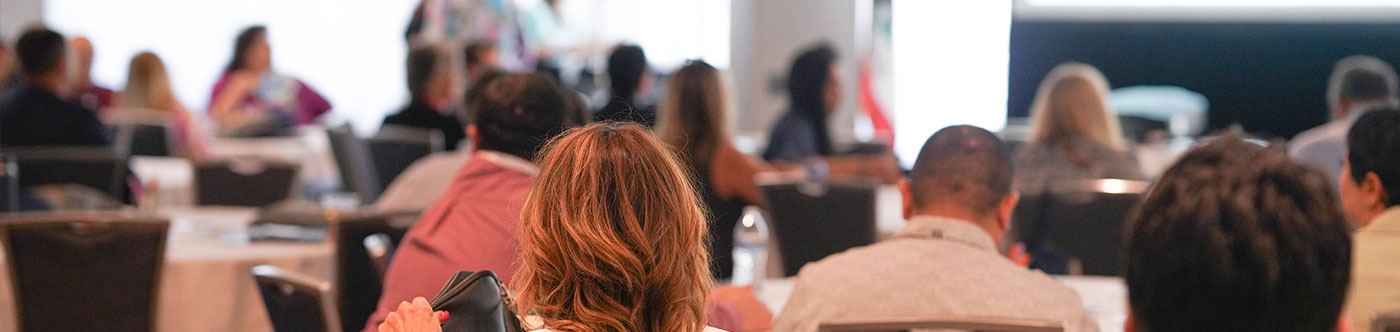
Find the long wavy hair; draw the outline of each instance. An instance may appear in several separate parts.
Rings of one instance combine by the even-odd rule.
[[[703,61],[692,61],[675,72],[671,77],[665,98],[659,106],[658,123],[656,129],[657,136],[690,163],[693,170],[708,169],[715,149],[727,135],[725,128],[727,121],[727,101],[723,82],[719,71]]]
[[[604,122],[568,131],[547,146],[536,163],[542,167],[524,207],[520,229],[521,264],[512,283],[518,294],[516,304],[520,314],[538,316],[545,326],[534,326],[527,329],[547,328],[563,332],[625,332],[640,331],[701,332],[706,325],[705,301],[711,288],[706,240],[708,224],[696,193],[685,172],[671,152],[649,132],[635,124]]]
[[[1031,131],[1030,142],[1060,148],[1072,157],[1083,156],[1083,151],[1074,151],[1073,142],[1080,139],[1116,151],[1125,151],[1127,147],[1123,139],[1118,119],[1109,104],[1108,83],[1102,73],[1090,65],[1079,63],[1065,63],[1054,68],[1041,83],[1031,109]],[[1085,167],[1092,160],[1077,161]]]
[[[142,52],[130,60],[128,78],[126,86],[122,93],[122,98],[125,105],[129,107],[150,109],[166,111],[172,111],[179,107],[179,102],[174,95],[166,68],[161,58],[150,52]]]

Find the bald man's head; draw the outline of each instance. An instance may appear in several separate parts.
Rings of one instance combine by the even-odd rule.
[[[972,214],[982,216],[995,213],[999,205],[1011,191],[1013,178],[1013,167],[1005,147],[995,135],[981,128],[965,125],[947,127],[938,131],[925,142],[910,174],[910,190],[915,210],[928,211],[938,209],[965,209]]]
[[[73,38],[68,41],[69,49],[74,59],[76,72],[74,73],[78,83],[85,83],[90,81],[90,71],[94,56],[93,44],[87,38],[79,36]]]

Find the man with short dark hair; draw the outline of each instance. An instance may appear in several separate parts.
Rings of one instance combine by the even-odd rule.
[[[61,34],[45,28],[34,28],[25,32],[16,43],[16,50],[19,56],[20,70],[25,84],[0,106],[0,147],[110,145],[107,131],[92,111],[67,100],[69,86],[66,42]]]
[[[1343,209],[1349,221],[1358,229],[1354,235],[1352,269],[1352,291],[1345,311],[1358,331],[1370,331],[1370,318],[1381,312],[1400,309],[1400,261],[1395,260],[1400,256],[1400,130],[1400,104],[1390,104],[1372,110],[1361,116],[1351,128],[1347,138],[1348,148],[1341,176],[1337,179]]]
[[[937,131],[924,145],[908,179],[899,182],[907,225],[893,238],[873,245],[849,250],[806,265],[797,276],[793,293],[775,323],[774,331],[814,332],[822,322],[851,318],[870,319],[932,316],[999,317],[1064,322],[1067,331],[1097,331],[1097,324],[1089,319],[1077,294],[1043,273],[1027,270],[998,253],[996,242],[1009,227],[1009,220],[1019,196],[1012,189],[1014,171],[1006,149],[992,133],[973,126],[953,126]]]
[[[465,65],[466,75],[468,84],[475,84],[478,79],[486,72],[499,67],[499,52],[494,43],[487,41],[476,41],[467,45],[464,51]]]
[[[646,56],[641,47],[629,44],[616,47],[610,54],[607,61],[607,70],[609,81],[609,99],[604,107],[595,112],[593,117],[594,121],[628,121],[638,123],[650,128],[654,126],[656,116],[654,107],[650,105],[643,105],[639,103],[640,97],[645,95],[652,84]]]
[[[491,270],[507,281],[514,273],[518,256],[517,229],[520,212],[538,171],[532,160],[546,142],[565,129],[564,118],[568,105],[564,95],[549,79],[533,74],[509,74],[492,80],[467,102],[475,118],[465,131],[473,143],[473,154],[451,179],[448,189],[425,211],[403,239],[386,274],[378,309],[364,328],[375,332],[379,323],[403,301],[434,295],[454,272],[461,270]]]
[[[1349,229],[1323,174],[1292,162],[1280,150],[1267,148],[1232,137],[1224,137],[1190,151],[1169,168],[1143,200],[1139,209],[1129,218],[1127,226],[1125,279],[1129,294],[1130,314],[1127,331],[1159,332],[1170,331],[1272,331],[1325,332],[1336,331],[1349,282],[1350,244]]]
[[[439,131],[442,135],[446,150],[455,150],[460,142],[465,138],[465,130],[458,118],[448,113],[453,100],[454,81],[450,66],[444,53],[433,47],[425,47],[412,50],[407,57],[406,72],[407,86],[410,92],[411,101],[409,105],[384,119],[383,125],[393,125]]]
[[[1328,123],[1299,134],[1289,143],[1289,156],[1301,164],[1319,169],[1332,180],[1341,172],[1341,162],[1346,146],[1345,139],[1349,128],[1366,109],[1377,104],[1388,102],[1396,98],[1398,86],[1396,72],[1388,63],[1375,57],[1356,55],[1339,60],[1335,65],[1328,87],[1327,100],[1332,120]]]

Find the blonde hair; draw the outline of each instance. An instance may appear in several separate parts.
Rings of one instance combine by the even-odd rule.
[[[127,107],[171,111],[181,106],[173,93],[165,65],[158,56],[150,52],[142,52],[134,57],[130,62],[128,80],[122,95],[123,102]]]
[[[727,101],[723,83],[719,71],[703,61],[694,61],[687,64],[673,74],[668,85],[666,96],[660,105],[660,109],[656,131],[657,136],[690,163],[693,169],[708,168],[714,151],[723,139],[728,136],[725,130],[727,122]]]
[[[604,122],[566,132],[546,147],[538,162],[541,170],[523,209],[520,230],[521,265],[512,284],[518,293],[516,304],[520,314],[539,316],[546,327],[557,331],[600,332],[664,331],[671,332],[698,332],[705,328],[706,316],[704,304],[711,286],[706,241],[708,225],[697,195],[675,157],[650,133],[635,124]]]
[[[1108,82],[1100,72],[1090,65],[1079,63],[1065,63],[1054,68],[1041,83],[1031,109],[1031,124],[1030,143],[1056,146],[1069,151],[1075,139],[1083,139],[1114,151],[1125,151],[1127,147],[1123,139],[1118,119],[1108,103]]]

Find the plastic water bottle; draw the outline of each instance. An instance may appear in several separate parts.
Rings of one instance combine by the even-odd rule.
[[[752,285],[756,287],[764,278],[764,273],[766,266],[767,247],[769,236],[769,231],[760,208],[753,206],[747,206],[735,227],[733,257],[734,265],[731,283],[737,286],[743,286]]]

